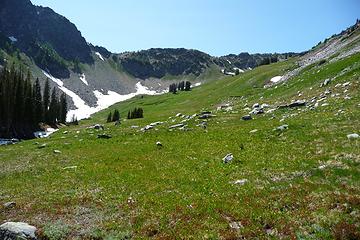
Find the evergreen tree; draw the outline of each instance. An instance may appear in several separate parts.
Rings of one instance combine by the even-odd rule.
[[[60,111],[59,122],[64,123],[66,123],[67,109],[68,111],[67,106],[67,100],[66,95],[64,92],[62,95],[61,93],[60,100]]]
[[[191,89],[191,83],[188,81],[186,81],[185,84],[185,91],[190,91]]]
[[[107,123],[108,123],[112,121],[112,114],[111,111],[108,115],[107,119]]]
[[[49,79],[47,78],[45,82],[45,84],[43,93],[43,97],[44,113],[44,117],[45,121],[50,121],[49,111],[50,99],[50,90]]]
[[[113,122],[119,121],[120,119],[120,114],[118,110],[116,109],[114,112],[112,119]]]
[[[43,109],[43,103],[42,99],[40,83],[39,84],[39,79],[37,78],[33,89],[34,93],[33,92],[34,98],[34,122],[37,123],[43,122],[44,118]]]
[[[57,123],[57,117],[59,109],[59,105],[57,95],[56,88],[53,88],[51,96],[50,105],[49,103],[48,117],[49,117],[48,121],[45,121],[48,123],[54,125]]]

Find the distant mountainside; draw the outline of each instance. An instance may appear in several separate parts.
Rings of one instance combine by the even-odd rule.
[[[187,80],[197,85],[207,81],[218,80],[227,75],[234,75],[261,65],[285,60],[290,57],[294,57],[300,55],[295,53],[271,54],[257,54],[241,53],[237,55],[233,54],[220,57],[215,57],[197,50],[185,49],[156,48],[134,52],[112,53],[102,46],[95,46],[87,42],[75,25],[67,19],[48,8],[33,5],[30,0],[0,0],[0,66],[14,63],[20,67],[29,69],[34,78],[38,78],[43,86],[46,78],[50,78],[52,87],[56,86],[69,96],[69,106],[74,110],[86,107],[103,108],[128,96],[147,92],[158,93],[165,91],[170,84],[180,81]],[[113,100],[104,102],[103,98],[110,98]]]

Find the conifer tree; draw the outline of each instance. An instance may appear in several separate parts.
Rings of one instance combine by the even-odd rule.
[[[44,115],[45,121],[49,121],[50,119],[49,113],[50,97],[50,90],[49,79],[47,78],[45,82],[45,84],[43,94],[43,99],[44,111]]]
[[[107,119],[107,123],[108,123],[112,121],[112,114],[111,111],[108,115]]]

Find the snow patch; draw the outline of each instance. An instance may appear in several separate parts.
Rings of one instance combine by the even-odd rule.
[[[68,111],[67,116],[67,121],[71,121],[74,114],[78,120],[90,117],[90,115],[94,113],[102,110],[118,102],[124,101],[129,99],[137,95],[159,95],[167,92],[166,89],[161,92],[157,92],[149,89],[141,84],[141,82],[136,83],[135,88],[137,92],[127,94],[125,95],[121,95],[113,91],[108,91],[106,95],[97,90],[93,92],[97,99],[97,107],[92,107],[88,106],[84,100],[80,98],[77,94],[65,87],[63,82],[59,79],[56,78],[44,71],[43,70],[44,75],[52,81],[57,84],[59,89],[62,91],[72,99],[76,108],[76,109]]]
[[[232,64],[230,60],[226,59],[229,64]]]
[[[88,86],[89,85],[86,79],[86,77],[84,73],[80,75],[80,79],[84,84]]]
[[[40,131],[34,132],[34,136],[37,138],[46,138],[48,137],[55,132],[59,131],[57,130],[59,129],[50,128],[48,128],[44,131]]]
[[[197,87],[201,85],[203,83],[199,82],[197,83],[196,84],[195,82],[194,87]]]
[[[241,68],[234,67],[233,69],[234,71],[239,70],[240,73],[244,73],[244,70],[240,69]]]
[[[103,57],[99,52],[95,52],[96,55],[103,61],[105,61]]]
[[[280,82],[278,81],[282,81],[280,80],[284,77],[282,76],[276,76],[272,78],[271,78],[270,82],[275,83]]]
[[[13,37],[15,36],[10,36],[9,39],[13,42],[17,42],[18,41],[17,38]]]

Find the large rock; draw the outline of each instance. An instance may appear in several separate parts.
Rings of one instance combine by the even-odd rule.
[[[36,234],[37,228],[26,223],[20,222],[7,222],[1,225],[0,226],[0,239],[3,240],[37,240]]]

